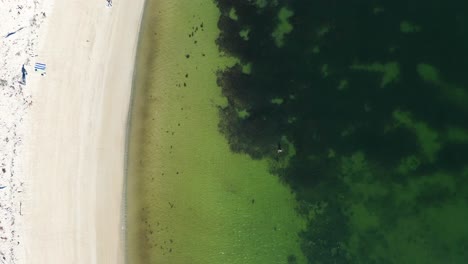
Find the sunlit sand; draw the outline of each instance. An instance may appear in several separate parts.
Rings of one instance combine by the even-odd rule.
[[[108,1],[77,0],[55,1],[51,0],[15,1],[0,2],[1,16],[11,18],[1,26],[2,41],[0,53],[8,62],[2,65],[8,69],[0,77],[9,88],[12,100],[3,98],[0,102],[2,113],[2,125],[1,136],[11,135],[12,144],[1,145],[2,165],[11,180],[0,182],[2,205],[2,221],[0,225],[0,232],[11,234],[1,243],[0,252],[6,263],[124,263],[124,217],[123,210],[125,145],[127,120],[137,40],[144,0],[118,1],[109,6]],[[22,64],[27,74],[22,73]],[[20,53],[13,52],[16,47]]]

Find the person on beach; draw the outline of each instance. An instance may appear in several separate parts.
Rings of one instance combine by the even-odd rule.
[[[108,7],[112,7],[112,0],[105,0],[107,1],[107,5]]]
[[[26,83],[26,75],[28,74],[24,66],[24,63],[22,66],[22,81],[20,81],[20,85],[21,84],[25,85]]]

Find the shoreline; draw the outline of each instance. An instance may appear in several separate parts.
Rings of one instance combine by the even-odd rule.
[[[133,66],[131,84],[127,110],[127,115],[125,127],[124,160],[124,168],[123,173],[124,173],[122,193],[121,200],[121,223],[124,227],[122,229],[121,236],[122,238],[120,242],[123,248],[123,262],[120,264],[124,264],[131,263],[128,261],[127,228],[127,221],[128,215],[127,202],[128,184],[127,186],[129,171],[129,162],[130,142],[132,123],[134,121],[132,116],[135,110],[134,106],[135,102],[137,70],[138,54],[138,49],[140,49],[141,44],[142,28],[142,24],[145,20],[146,12],[148,4],[148,0],[140,0],[143,1],[143,8],[141,12],[139,26],[137,34],[136,49],[134,52]]]
[[[145,0],[130,2],[114,2],[113,7],[107,7],[106,2],[54,1],[52,14],[48,16],[46,25],[41,29],[38,61],[47,64],[47,73],[43,76],[31,72],[29,85],[34,103],[29,114],[29,129],[24,141],[26,155],[25,174],[25,191],[27,198],[23,205],[24,263],[125,263],[125,234],[123,230],[124,212],[126,140],[127,125],[139,32]]]

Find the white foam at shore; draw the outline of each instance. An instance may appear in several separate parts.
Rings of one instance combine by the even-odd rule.
[[[18,158],[22,153],[22,143],[26,128],[24,122],[29,108],[33,103],[27,75],[25,84],[21,84],[23,64],[29,74],[34,73],[33,64],[37,55],[39,38],[38,34],[40,26],[47,18],[47,14],[44,8],[44,0],[0,0],[0,55],[1,59],[0,64],[0,187],[4,187],[0,191],[0,263],[18,263],[22,253],[19,249],[22,243],[21,230],[22,203],[23,199],[24,177],[21,170],[22,159]]]

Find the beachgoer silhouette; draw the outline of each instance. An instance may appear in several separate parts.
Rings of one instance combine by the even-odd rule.
[[[22,83],[24,86],[26,83],[26,75],[28,74],[24,66],[24,63],[22,66],[22,81],[19,83]]]

